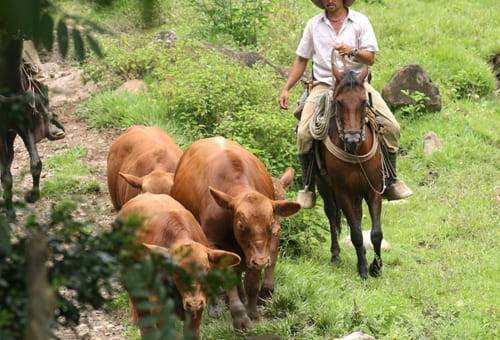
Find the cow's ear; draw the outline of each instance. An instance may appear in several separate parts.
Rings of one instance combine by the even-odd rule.
[[[283,200],[275,200],[277,201],[273,201],[273,210],[276,215],[283,217],[288,217],[298,212],[301,208],[300,204],[295,202]]]
[[[133,175],[121,173],[121,171],[119,174],[127,183],[133,187],[138,189],[142,189],[143,180],[144,179]]]
[[[286,188],[292,183],[294,175],[294,169],[290,167],[282,174],[282,175],[279,181],[280,181],[281,184],[283,188]]]
[[[241,257],[236,254],[231,252],[220,250],[211,249],[207,248],[208,255],[210,263],[215,267],[222,268],[232,267],[237,266],[241,261]]]
[[[144,243],[143,244],[144,246],[153,252],[156,252],[162,254],[170,254],[168,248],[155,245]]]
[[[232,204],[233,198],[229,195],[221,191],[219,191],[209,186],[209,190],[216,203],[223,208],[231,210],[233,209],[233,202]]]

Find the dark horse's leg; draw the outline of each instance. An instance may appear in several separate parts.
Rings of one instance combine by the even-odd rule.
[[[380,220],[381,210],[381,195],[378,194],[370,190],[367,196],[366,202],[367,202],[372,222],[371,237],[371,241],[373,245],[375,253],[374,259],[369,268],[369,272],[371,276],[376,277],[380,275],[381,270],[382,266],[381,251],[381,244],[383,237]]]
[[[30,157],[30,170],[32,175],[33,183],[33,188],[25,194],[25,201],[29,203],[33,203],[40,197],[39,184],[40,176],[42,167],[42,163],[40,159],[36,145],[35,138],[33,132],[27,127],[23,127],[19,129],[19,133],[29,153]]]
[[[340,260],[340,249],[338,241],[338,234],[340,234],[341,226],[341,219],[340,210],[337,203],[335,202],[335,198],[332,190],[328,184],[319,176],[317,179],[318,186],[318,190],[324,202],[324,210],[327,217],[329,221],[331,236],[331,263],[338,263]]]
[[[359,274],[362,279],[367,279],[367,268],[366,251],[363,244],[363,239],[361,227],[362,213],[362,198],[359,196],[353,196],[349,194],[341,194],[339,198],[342,210],[347,219],[350,229],[351,240],[356,250],[358,261],[357,265]]]
[[[14,148],[13,146],[16,134],[15,132],[11,132],[5,131],[5,134],[1,134],[2,141],[0,141],[0,145],[2,148],[0,151],[0,160],[1,180],[3,191],[4,202],[5,208],[9,217],[15,217],[12,198],[12,186],[13,182],[12,178],[11,167],[14,155]]]

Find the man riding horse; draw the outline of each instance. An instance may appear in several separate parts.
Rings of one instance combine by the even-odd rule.
[[[313,79],[310,91],[303,108],[297,132],[298,157],[301,165],[304,190],[311,190],[312,199],[304,201],[300,196],[298,200],[306,209],[314,206],[315,196],[314,160],[313,141],[309,126],[315,110],[317,100],[328,90],[335,85],[335,80],[332,76],[331,57],[333,48],[343,57],[344,63],[335,63],[340,71],[352,70],[359,74],[364,65],[372,65],[379,49],[373,29],[366,16],[349,8],[355,0],[311,0],[314,4],[325,11],[311,18],[307,24],[296,52],[296,58],[284,87],[281,92],[279,100],[281,109],[288,109],[289,91],[300,79],[305,70],[309,59],[313,58]],[[371,104],[376,113],[376,120],[383,128],[383,140],[388,152],[387,156],[394,170],[387,180],[384,197],[390,200],[404,199],[412,194],[411,189],[407,187],[405,183],[395,175],[396,163],[396,157],[399,146],[400,134],[400,126],[380,94],[366,81],[364,86],[371,99]]]

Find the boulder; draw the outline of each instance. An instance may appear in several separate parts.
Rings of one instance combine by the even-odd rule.
[[[417,64],[411,64],[398,69],[384,88],[382,92],[382,96],[391,109],[397,109],[409,105],[415,104],[414,100],[408,96],[402,93],[402,90],[407,90],[411,93],[418,91],[425,94],[428,98],[425,102],[425,104],[427,111],[434,112],[440,111],[442,107],[441,96],[438,88],[432,81],[423,68]]]
[[[145,92],[147,91],[147,87],[146,83],[142,80],[135,79],[133,80],[129,80],[120,86],[118,90],[125,91],[127,92],[136,94],[140,92]]]
[[[154,36],[154,39],[164,48],[169,49],[175,47],[176,39],[177,41],[177,36],[175,32],[173,31],[159,31],[161,32],[157,32]]]
[[[370,230],[366,230],[362,232],[363,236],[363,243],[365,248],[368,249],[373,249],[373,245],[371,241]],[[384,239],[382,239],[381,245],[381,249],[385,251],[389,251],[391,250],[391,246],[389,242]],[[347,235],[344,240],[344,245],[348,247],[353,247],[353,246],[350,235]]]
[[[497,53],[490,58],[490,64],[492,65],[494,74],[496,79],[496,85],[497,89],[500,89],[500,52],[498,53]]]
[[[425,134],[423,140],[423,145],[424,153],[427,157],[436,151],[437,151],[441,149],[444,143],[440,140],[435,132],[430,131]]]
[[[341,338],[337,338],[336,340],[375,340],[375,338],[369,335],[358,331],[345,336]]]

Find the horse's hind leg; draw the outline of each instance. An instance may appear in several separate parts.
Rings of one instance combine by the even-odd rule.
[[[338,234],[340,234],[341,226],[341,219],[340,210],[338,206],[335,201],[333,193],[329,186],[321,179],[318,178],[318,190],[323,199],[324,203],[324,210],[327,217],[329,221],[331,236],[331,263],[338,263],[340,260],[340,249],[338,241]]]
[[[12,132],[6,132],[4,136],[0,137],[3,139],[0,143],[1,148],[0,153],[0,160],[1,180],[3,191],[4,203],[5,209],[9,217],[15,217],[12,196],[13,198],[12,189],[13,182],[12,178],[11,167],[13,160],[14,154],[14,150],[13,145],[16,134]]]
[[[350,229],[351,240],[356,250],[358,261],[357,265],[359,274],[362,279],[367,279],[367,268],[366,251],[363,242],[363,237],[361,228],[362,212],[362,197],[348,197],[346,194],[339,198],[341,204],[342,210],[347,219]]]
[[[381,250],[381,244],[383,237],[380,220],[381,212],[381,196],[372,191],[368,196],[367,202],[372,222],[371,237],[371,241],[373,245],[375,253],[374,259],[369,268],[369,272],[371,276],[376,277],[380,275],[382,267]]]
[[[40,195],[39,186],[40,177],[42,168],[42,163],[40,159],[36,145],[34,134],[27,128],[25,128],[20,131],[20,135],[29,153],[30,157],[30,171],[32,175],[33,183],[33,188],[25,194],[25,201],[29,203],[34,203],[38,199]]]

